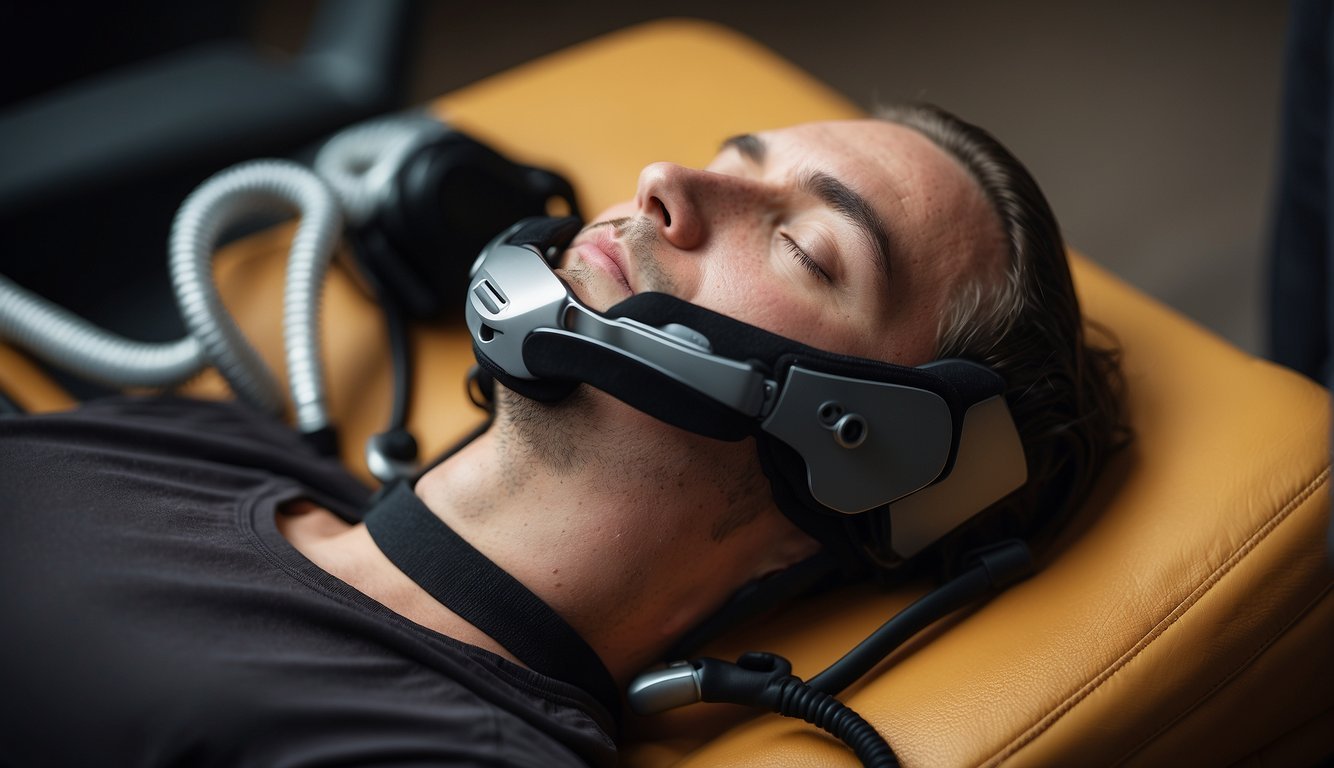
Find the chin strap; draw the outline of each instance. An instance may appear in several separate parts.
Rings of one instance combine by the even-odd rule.
[[[1022,444],[1004,396],[1005,380],[987,367],[963,360],[941,360],[919,366],[903,366],[820,350],[673,296],[651,292],[639,293],[602,312],[585,306],[551,268],[551,261],[577,232],[577,220],[537,219],[520,222],[494,239],[474,264],[465,313],[479,364],[497,382],[527,398],[548,402],[560,400],[581,384],[590,385],[663,422],[701,436],[730,441],[754,438],[777,504],[794,523],[849,564],[874,572],[915,556],[972,516],[1023,485],[1028,475]],[[888,519],[883,547],[869,554],[848,528],[869,514]]]
[[[440,603],[498,642],[531,670],[585,690],[604,707],[618,730],[621,702],[613,678],[596,653],[576,631],[547,604],[448,527],[417,496],[405,482],[388,487],[363,519],[377,547],[402,571]]]

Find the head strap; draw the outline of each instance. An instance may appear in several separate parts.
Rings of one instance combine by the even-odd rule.
[[[831,548],[848,550],[845,517],[890,508],[895,554],[904,558],[914,555],[967,518],[1021,486],[1027,478],[1022,448],[1003,396],[1004,381],[992,370],[963,360],[945,360],[918,367],[906,367],[819,350],[665,294],[640,293],[601,313],[584,306],[549,267],[578,230],[575,224],[540,219],[521,222],[491,242],[474,266],[465,313],[479,363],[504,385],[524,396],[550,402],[565,397],[580,383],[587,383],[658,419],[700,435],[729,441],[755,437],[779,507],[798,525]],[[947,509],[927,509],[908,500],[933,489],[929,496]],[[912,512],[899,522],[899,506]]]

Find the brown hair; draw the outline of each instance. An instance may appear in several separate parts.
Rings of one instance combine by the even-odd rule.
[[[1001,221],[1010,249],[1003,281],[981,276],[958,285],[949,310],[940,322],[936,358],[961,358],[983,363],[1000,373],[1006,381],[1006,398],[1022,439],[1029,469],[1026,485],[968,522],[941,545],[947,564],[975,545],[1015,535],[1041,543],[1067,519],[1087,495],[1110,453],[1129,439],[1122,399],[1123,381],[1119,364],[1119,349],[1090,344],[1074,289],[1063,239],[1051,208],[1033,178],[1018,160],[989,133],[931,104],[883,107],[876,116],[920,132],[962,165],[977,181]]]

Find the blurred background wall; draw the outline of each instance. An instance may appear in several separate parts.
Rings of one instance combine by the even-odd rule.
[[[1280,0],[1122,0],[1114,3],[1077,0],[888,0],[857,2],[706,2],[691,0],[669,4],[606,2],[525,2],[428,3],[421,32],[423,48],[409,91],[421,101],[533,57],[627,25],[669,14],[712,19],[744,32],[866,107],[885,100],[914,99],[936,102],[991,130],[1029,165],[1048,194],[1070,242],[1124,278],[1254,353],[1262,351],[1263,253],[1275,154],[1281,53],[1286,4]],[[276,44],[296,45],[301,3],[268,3],[261,22]],[[644,87],[671,87],[671,62],[646,65]]]
[[[1280,0],[1126,0],[1096,3],[1067,0],[884,0],[880,2],[702,2],[656,3],[520,2],[422,2],[417,55],[408,86],[411,101],[422,101],[543,54],[637,22],[668,15],[712,19],[747,34],[868,108],[880,100],[911,99],[934,101],[993,131],[1029,164],[1051,199],[1070,242],[1119,275],[1254,353],[1263,351],[1263,257],[1274,163],[1285,3]],[[317,0],[271,0],[247,4],[146,0],[127,7],[14,3],[2,11],[6,104],[97,67],[123,63],[210,35],[213,27],[232,27],[264,47],[296,52],[301,46]],[[673,87],[671,62],[645,62],[644,88]]]

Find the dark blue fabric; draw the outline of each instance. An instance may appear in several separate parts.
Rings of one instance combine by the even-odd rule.
[[[1271,244],[1270,357],[1334,389],[1334,367],[1331,363],[1331,348],[1334,341],[1334,238],[1330,235],[1334,216],[1334,78],[1334,5],[1327,0],[1292,0],[1285,55],[1279,180]],[[1326,559],[1334,564],[1334,517],[1332,513],[1326,537]]]
[[[1331,57],[1332,15],[1329,0],[1294,0],[1291,5],[1285,61],[1279,175],[1271,245],[1271,259],[1269,353],[1272,359],[1327,384],[1330,380],[1330,342],[1334,325],[1334,314],[1331,310],[1331,249],[1330,222],[1334,216],[1333,178],[1329,152],[1334,140],[1334,122],[1331,118]]]

